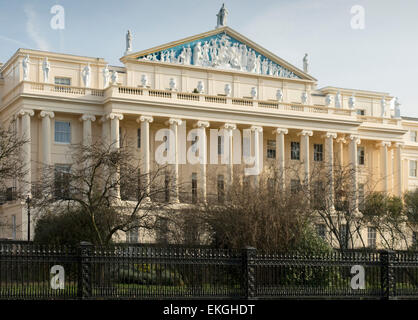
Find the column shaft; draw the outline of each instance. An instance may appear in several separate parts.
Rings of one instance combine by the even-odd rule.
[[[51,120],[54,116],[54,112],[41,111],[40,116],[42,120],[42,160],[43,164],[48,166],[51,165]]]
[[[288,131],[289,130],[285,129],[278,128],[273,131],[273,134],[276,134],[276,147],[277,163],[277,167],[279,179],[279,182],[281,190],[284,190],[285,188],[285,150],[284,135],[288,133]]]
[[[145,179],[144,184],[145,184],[146,200],[150,200],[149,196],[151,192],[150,169],[151,171],[150,164],[150,125],[153,121],[153,117],[149,116],[142,116],[137,119],[141,124],[141,143],[142,163],[143,171],[142,175]]]

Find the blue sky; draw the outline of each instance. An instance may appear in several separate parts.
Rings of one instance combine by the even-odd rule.
[[[388,92],[394,96],[399,96],[402,106],[402,115],[418,117],[416,75],[418,71],[418,18],[418,0],[224,0],[161,0],[157,1],[131,0],[83,0],[0,0],[0,61],[5,62],[20,47],[104,58],[112,65],[121,65],[119,59],[125,50],[125,35],[127,28],[133,32],[133,50],[138,51],[213,29],[216,24],[216,14],[224,1],[229,11],[228,25],[257,43],[296,66],[301,67],[303,55],[307,52],[310,58],[310,72],[318,81],[318,87],[331,86]],[[50,10],[54,4],[61,4],[65,10],[65,30],[55,30],[50,27],[51,15]],[[361,30],[352,29],[350,23],[353,16],[349,10],[355,5],[362,5],[365,11],[365,28]]]

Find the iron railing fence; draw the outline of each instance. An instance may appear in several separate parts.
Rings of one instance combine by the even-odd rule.
[[[30,243],[8,242],[0,242],[0,299],[219,299],[311,299],[315,298],[328,299],[418,299],[418,252],[370,251],[359,250],[335,251],[325,254],[305,253],[262,253],[251,247],[241,250],[214,249],[203,246],[191,248],[184,246],[170,246],[117,244],[104,247],[96,246],[84,242],[77,246],[52,246]],[[358,270],[358,266],[364,270],[364,288],[352,288],[353,277],[357,275],[352,269]],[[59,286],[57,266],[64,272],[63,287]]]

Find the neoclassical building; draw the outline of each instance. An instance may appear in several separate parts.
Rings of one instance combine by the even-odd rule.
[[[191,181],[190,193],[202,199],[216,193],[215,189],[241,173],[242,166],[236,167],[232,157],[224,164],[212,164],[209,160],[223,153],[224,140],[210,140],[210,129],[226,129],[230,148],[240,142],[231,132],[250,130],[254,142],[252,153],[266,166],[273,163],[280,169],[301,163],[305,175],[316,161],[328,161],[333,164],[335,158],[356,168],[355,184],[361,193],[364,173],[371,172],[378,178],[377,189],[399,195],[418,186],[417,168],[418,152],[418,119],[400,116],[400,104],[389,93],[332,87],[317,88],[317,80],[308,73],[308,61],[306,55],[301,69],[287,62],[226,25],[226,12],[221,10],[218,16],[218,26],[213,30],[139,52],[132,52],[132,38],[129,32],[126,37],[126,52],[120,59],[122,66],[109,66],[103,58],[88,57],[26,49],[19,49],[10,59],[0,66],[0,122],[5,125],[15,118],[17,132],[31,140],[25,145],[23,160],[29,169],[24,181],[32,181],[40,175],[38,163],[44,163],[65,169],[70,167],[68,155],[70,145],[84,141],[89,144],[104,138],[119,143],[120,134],[130,138],[146,172],[155,162],[155,152],[160,142],[155,139],[156,132],[163,128],[172,128],[178,152],[182,153],[192,142],[182,143],[190,130],[198,128],[205,141],[207,164],[183,164],[175,156],[174,170],[180,181]],[[0,216],[8,225],[1,229],[0,238],[26,239],[28,221],[25,203],[14,199],[13,192],[18,183],[11,181],[9,185],[1,186]],[[23,186],[24,194],[31,194],[30,184]],[[284,184],[292,183],[284,169]]]

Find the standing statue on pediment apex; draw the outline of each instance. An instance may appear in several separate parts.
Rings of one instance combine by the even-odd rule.
[[[217,24],[216,28],[222,27],[226,26],[227,20],[227,16],[229,12],[228,11],[225,7],[224,3],[217,15]]]

